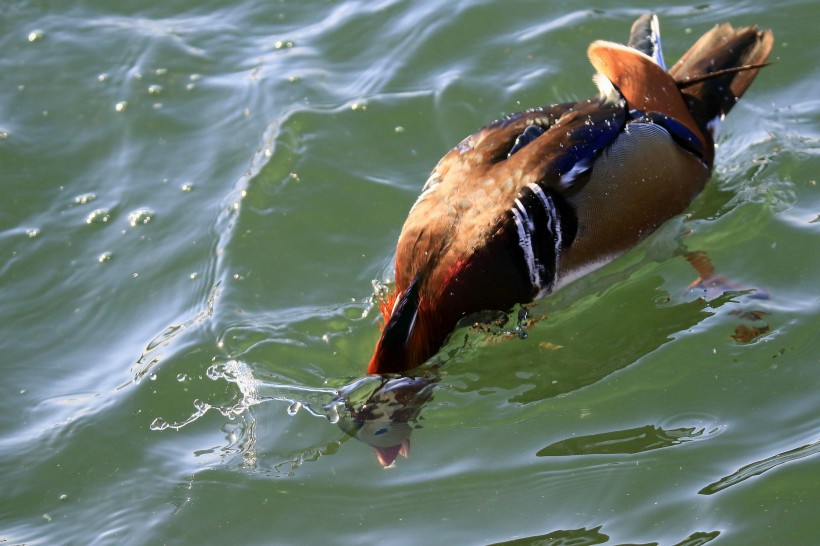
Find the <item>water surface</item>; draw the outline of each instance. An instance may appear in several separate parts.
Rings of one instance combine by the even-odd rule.
[[[820,132],[815,3],[634,3],[379,1],[100,2],[55,3],[19,0],[6,3],[1,20],[0,151],[4,196],[0,209],[0,302],[3,394],[0,416],[0,542],[15,544],[421,544],[559,543],[611,544],[815,544],[820,534],[818,370],[820,347],[818,136]],[[371,447],[346,435],[334,421],[336,391],[361,379],[378,333],[372,281],[389,282],[393,248],[404,218],[434,163],[461,138],[506,112],[594,94],[584,50],[592,39],[625,40],[632,21],[649,8],[660,14],[668,63],[717,21],[775,29],[774,65],[763,71],[723,125],[713,180],[691,207],[622,259],[531,307],[525,336],[510,335],[517,323],[458,331],[426,371],[434,377],[433,395],[413,422],[410,456],[384,471]],[[686,291],[695,276],[683,253],[707,252],[719,273],[743,288],[763,288],[770,298],[754,299],[741,290],[704,297]]]

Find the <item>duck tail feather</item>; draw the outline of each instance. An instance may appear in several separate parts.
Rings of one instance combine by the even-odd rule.
[[[715,27],[700,38],[669,71],[676,82],[695,120],[705,130],[713,127],[715,122],[723,119],[751,84],[768,57],[773,46],[773,34],[771,30],[760,30],[754,26],[734,29],[728,22]]]

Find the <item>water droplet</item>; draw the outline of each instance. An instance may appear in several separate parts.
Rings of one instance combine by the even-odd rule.
[[[291,416],[292,416],[296,415],[298,411],[302,408],[302,403],[298,401],[294,401],[287,409],[287,413]]]
[[[87,193],[83,194],[74,197],[73,202],[76,205],[82,205],[87,204],[97,199],[95,193]]]
[[[29,32],[27,38],[29,42],[34,42],[42,40],[44,37],[44,32],[40,29]]]
[[[99,208],[88,214],[86,218],[86,224],[103,224],[108,223],[111,219],[111,214],[107,209]]]
[[[339,422],[340,418],[339,410],[337,404],[332,404],[326,408],[326,412],[325,415],[330,423],[335,424]]]
[[[129,224],[133,227],[140,225],[144,225],[149,223],[153,218],[154,213],[150,210],[145,208],[141,208],[129,213],[128,218]]]
[[[159,431],[167,429],[170,425],[163,419],[159,417],[153,420],[149,427],[150,430],[155,431]]]

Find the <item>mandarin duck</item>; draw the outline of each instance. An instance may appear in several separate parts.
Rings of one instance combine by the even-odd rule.
[[[398,239],[395,262],[395,291],[380,304],[385,322],[367,373],[403,373],[434,356],[463,317],[485,310],[509,311],[514,305],[534,301],[623,254],[672,217],[683,212],[708,181],[713,166],[715,130],[765,64],[773,43],[772,31],[721,24],[704,34],[668,72],[664,65],[657,17],[645,14],[633,24],[627,45],[595,40],[588,49],[588,57],[596,72],[593,79],[600,93],[595,98],[531,109],[496,120],[461,142],[438,162],[409,213]]]

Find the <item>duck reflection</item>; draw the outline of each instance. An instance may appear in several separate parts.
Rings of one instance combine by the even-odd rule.
[[[381,466],[390,467],[399,455],[408,457],[410,447],[410,437],[423,407],[432,397],[433,386],[439,380],[435,377],[393,377],[379,376],[363,378],[339,389],[339,397],[328,406],[334,406],[339,415],[338,425],[347,434],[373,447]]]

